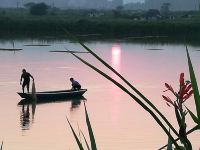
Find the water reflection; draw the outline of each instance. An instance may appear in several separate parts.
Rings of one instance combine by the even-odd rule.
[[[114,85],[113,84],[111,91],[112,93],[116,93],[113,96],[112,100],[111,117],[112,123],[114,123],[118,121],[120,104],[119,105],[120,101],[120,89]],[[115,44],[114,46],[113,44],[112,51],[112,66],[116,71],[120,73],[121,59],[121,48],[119,44]],[[114,74],[112,74],[112,78],[114,78],[116,80],[120,79]]]
[[[120,71],[120,67],[121,57],[121,48],[119,44],[115,44],[114,46],[113,44],[112,51],[112,59],[111,57],[112,62],[112,66],[113,66],[115,70]]]
[[[20,113],[20,121],[21,129],[24,130],[29,130],[30,126],[30,118],[29,105],[25,106],[24,104],[22,107],[22,109]]]
[[[81,100],[79,99],[75,100],[72,100],[71,102],[71,106],[70,111],[72,111],[80,106],[81,102]]]
[[[23,103],[18,103],[22,108],[20,112],[20,126],[22,130],[30,130],[30,125],[34,123],[34,118],[36,110],[36,105],[44,104],[55,103],[67,102],[71,102],[71,104],[70,111],[74,111],[75,109],[79,108],[80,104],[81,106],[81,101],[86,99],[86,98],[82,96],[80,97],[64,99],[55,99],[50,101],[46,101],[38,102],[34,100],[23,99],[19,102],[25,102]],[[31,105],[31,109],[30,111],[30,107]],[[31,112],[33,113],[30,113]]]
[[[20,114],[20,119],[21,129],[24,130],[29,130],[30,128],[30,123],[32,124],[34,121],[34,117],[36,109],[37,99],[38,98],[34,98],[28,101],[32,102],[29,104],[27,102],[27,105],[23,104],[22,105],[22,110]],[[32,112],[31,116],[32,114],[32,118],[30,121],[30,111],[29,106],[31,105]]]

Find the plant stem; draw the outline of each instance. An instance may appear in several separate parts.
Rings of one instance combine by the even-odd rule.
[[[188,135],[193,132],[199,129],[200,129],[200,127],[198,125],[189,130],[186,134]],[[157,150],[161,150],[165,148],[166,146],[167,148],[167,144],[162,147]],[[176,141],[181,140],[179,139],[181,138],[177,138],[177,139],[174,140]]]

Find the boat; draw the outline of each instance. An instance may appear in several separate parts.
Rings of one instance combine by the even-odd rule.
[[[88,90],[86,89],[81,89],[79,90],[65,90],[51,91],[37,92],[35,93],[37,97],[37,103],[47,102],[51,101],[62,100],[75,99],[75,100],[80,98],[84,96],[81,96]],[[23,98],[19,103],[22,101],[23,104],[23,101],[29,103],[32,101],[32,93],[26,93],[18,92],[18,93],[21,97],[22,98]]]

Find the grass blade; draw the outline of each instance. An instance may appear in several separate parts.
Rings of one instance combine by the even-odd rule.
[[[86,117],[86,121],[88,129],[90,139],[91,143],[91,149],[93,150],[97,150],[95,139],[91,125],[87,111],[85,104],[85,103],[84,101],[85,113]]]
[[[80,150],[84,150],[84,149],[79,139],[78,138],[78,137],[75,132],[72,126],[67,117],[66,117],[71,129],[76,141],[78,145]]]
[[[75,54],[74,53],[70,53],[73,55],[82,62],[100,74],[110,81],[112,82],[122,90],[130,96],[145,110],[149,113],[160,126],[169,137],[172,141],[175,146],[179,149],[179,147],[175,140],[174,139],[163,124],[160,120],[151,109],[150,109],[138,98],[129,91],[123,86],[112,78],[103,72],[92,65]]]
[[[81,133],[83,137],[86,144],[88,150],[90,150],[89,144],[88,143],[82,131],[81,132]]]
[[[194,122],[200,126],[200,122],[199,118],[196,117],[193,112],[186,107],[186,108],[188,111],[190,115]]]
[[[167,150],[173,150],[172,143],[173,142],[169,139],[171,138],[168,138]],[[169,131],[170,133],[170,130]]]
[[[192,63],[189,55],[188,49],[186,46],[187,57],[188,61],[188,65],[189,69],[190,77],[192,85],[194,96],[196,107],[197,115],[200,120],[200,99],[198,87],[197,82],[194,71]]]
[[[200,126],[196,125],[196,126],[189,130],[186,134],[187,135],[188,135],[193,132],[200,129]],[[162,147],[157,150],[161,150],[165,148],[165,146],[166,148],[168,144],[167,144]],[[181,140],[179,139],[181,138],[177,138],[177,139],[174,140],[176,141]]]
[[[153,103],[149,100],[138,90],[119,73],[112,67],[101,58],[89,48],[77,38],[69,33],[69,32],[64,29],[64,30],[71,38],[77,42],[86,50],[90,53],[105,66],[113,72],[120,78],[134,91],[146,102],[156,111],[167,124],[171,129],[177,136],[179,135],[177,131],[175,129],[165,117],[156,107]]]

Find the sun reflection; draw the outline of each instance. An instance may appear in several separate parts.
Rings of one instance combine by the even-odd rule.
[[[117,87],[113,85],[111,91],[112,93],[116,93],[113,96],[113,100],[112,98],[113,104],[111,110],[111,119],[113,123],[114,123],[118,122],[120,114],[119,110],[120,108],[120,93],[118,87]],[[121,57],[121,48],[119,44],[114,44],[112,47],[111,53],[112,51],[112,57],[111,59],[112,63],[111,63],[113,68],[118,72],[120,73]],[[112,74],[112,78],[114,78],[116,80],[120,79],[114,74]]]
[[[114,68],[115,69],[118,71],[120,70],[120,66],[121,56],[121,48],[119,44],[115,44],[114,46],[113,44],[112,51],[112,65]]]

